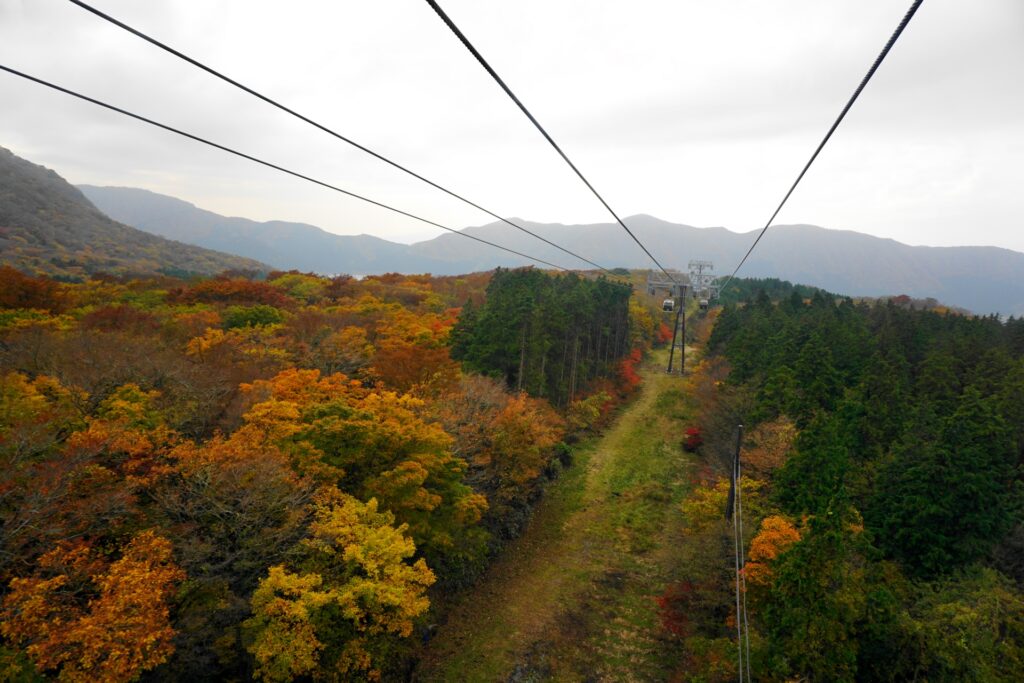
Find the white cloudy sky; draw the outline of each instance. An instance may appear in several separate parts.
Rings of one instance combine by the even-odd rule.
[[[675,222],[745,231],[760,228],[910,4],[907,0],[443,0],[450,15],[622,216],[644,212]],[[204,0],[95,0],[95,6],[501,214],[548,222],[583,223],[608,221],[600,206],[422,0]],[[982,244],[1024,249],[1024,0],[925,0],[921,10],[778,220],[857,230],[914,244]],[[457,228],[491,221],[484,216],[170,56],[63,0],[0,0],[0,62]],[[399,241],[429,238],[438,231],[0,73],[0,145],[57,171],[73,182],[150,188],[225,214],[310,222],[337,233],[368,233]]]

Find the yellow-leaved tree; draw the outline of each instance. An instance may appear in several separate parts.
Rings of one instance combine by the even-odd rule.
[[[288,369],[269,380],[260,380],[242,387],[253,403],[244,417],[246,424],[232,435],[231,440],[245,439],[275,446],[290,456],[295,469],[364,500],[375,499],[403,525],[431,566],[446,575],[457,574],[461,567],[477,564],[485,553],[486,535],[478,525],[488,501],[464,483],[465,463],[451,452],[452,440],[440,425],[427,422],[419,416],[425,406],[422,399],[377,388],[371,389],[338,373],[324,378],[315,370]]]
[[[313,517],[307,538],[299,543],[292,564],[271,567],[252,597],[253,616],[245,623],[249,649],[256,661],[256,675],[264,681],[287,681],[306,676],[319,680],[380,679],[384,653],[412,633],[414,621],[430,607],[425,591],[436,579],[422,558],[412,563],[415,547],[405,525],[394,526],[394,515],[378,511],[376,499],[365,503],[330,486],[319,491],[311,505]]]

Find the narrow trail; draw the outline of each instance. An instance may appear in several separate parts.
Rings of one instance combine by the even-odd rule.
[[[644,382],[639,394],[623,408],[606,433],[574,449],[574,462],[548,490],[523,536],[510,544],[479,584],[465,592],[449,609],[448,618],[425,650],[416,674],[416,681],[657,681],[667,680],[678,663],[681,649],[660,628],[655,599],[679,573],[682,516],[678,505],[688,488],[690,460],[680,447],[689,410],[681,378],[664,374],[665,353],[657,353],[642,368]]]

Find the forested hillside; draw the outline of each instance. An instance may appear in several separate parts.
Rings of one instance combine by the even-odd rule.
[[[26,272],[79,280],[97,273],[134,274],[139,276],[204,274],[210,275],[231,269],[265,271],[269,268],[258,261],[161,238],[114,221],[99,211],[81,193],[53,171],[20,158],[0,146],[0,262]]]
[[[264,281],[227,276],[201,280],[105,278],[66,284],[0,267],[0,637],[0,668],[6,680],[35,680],[41,675],[70,680],[302,680],[401,679],[439,601],[477,578],[500,548],[521,530],[542,488],[572,457],[566,442],[596,428],[636,384],[630,360],[650,345],[659,328],[647,309],[627,305],[628,288],[531,272],[449,278],[391,275],[356,280],[277,272]],[[607,293],[613,309],[578,308],[572,319],[581,338],[592,329],[602,354],[581,350],[571,391],[559,384],[560,405],[518,391],[518,377],[496,379],[461,367],[449,357],[448,341],[463,303],[484,314],[494,303],[521,296],[516,282],[529,282],[541,292]]]
[[[1020,681],[1024,676],[1024,523],[1021,475],[1024,436],[1024,320],[969,317],[919,309],[893,301],[868,307],[818,293],[806,300],[797,292],[774,302],[763,291],[742,305],[727,307],[718,318],[706,357],[688,381],[702,409],[689,445],[698,450],[702,467],[693,493],[682,507],[696,561],[662,597],[664,624],[678,635],[688,661],[680,675],[687,680],[735,680],[737,655],[731,522],[724,521],[736,425],[743,422],[747,434],[741,456],[746,562],[743,573],[749,616],[751,667],[757,680],[891,681],[896,680]]]

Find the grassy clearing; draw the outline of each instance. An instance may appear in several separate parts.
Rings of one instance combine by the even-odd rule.
[[[424,653],[416,678],[421,681],[519,681],[666,680],[678,662],[680,648],[661,633],[654,599],[678,573],[682,521],[678,506],[687,489],[689,460],[680,447],[688,411],[679,376],[665,376],[663,354],[656,354],[643,370],[644,384],[638,396],[622,410],[606,434],[574,449],[574,463],[549,488],[524,535],[509,546],[480,583],[459,597]]]

